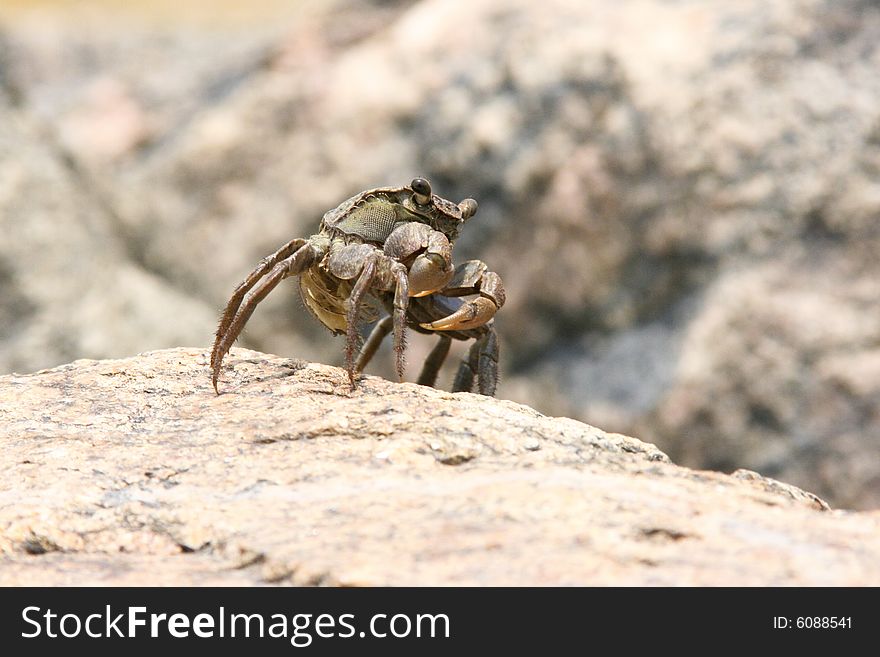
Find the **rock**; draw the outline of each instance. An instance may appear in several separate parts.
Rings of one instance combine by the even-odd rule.
[[[113,214],[77,168],[53,148],[52,136],[19,110],[4,103],[0,95],[0,242],[0,359],[4,370],[33,370],[84,355],[99,357],[121,356],[147,344],[162,346],[209,339],[215,322],[215,310],[168,281],[133,262],[115,228]]]
[[[191,299],[170,324],[144,313],[137,332],[112,328],[118,309],[100,313],[102,336],[61,349],[57,340],[82,330],[64,319],[76,306],[69,297],[21,293],[19,254],[0,274],[0,317],[15,317],[15,334],[53,337],[26,340],[0,353],[0,371],[34,369],[80,356],[98,357],[211,340],[207,321],[258,259],[292,237],[310,235],[322,213],[361,189],[426,175],[444,197],[477,197],[482,207],[455,247],[457,259],[481,257],[504,277],[509,299],[497,321],[503,349],[500,396],[644,437],[692,467],[755,470],[816,491],[840,507],[878,507],[880,413],[877,231],[880,124],[880,10],[875,3],[819,0],[597,1],[428,0],[390,3],[362,1],[349,3],[294,3],[297,7],[236,21],[128,20],[100,8],[73,21],[61,9],[7,21],[0,45],[0,81],[30,120],[49,126],[90,189],[71,218],[105,215],[125,254],[114,266],[148,273]],[[308,316],[289,285],[269,297],[250,321],[243,345],[335,363],[340,350]],[[51,290],[57,268],[22,272]],[[140,303],[139,285],[125,284],[120,303]],[[414,338],[412,363],[431,346]],[[48,259],[51,253],[38,243],[22,250]],[[378,358],[376,371],[390,376],[387,359]],[[107,212],[93,211],[95,193]]]
[[[0,446],[4,503],[0,509],[0,584],[85,584],[560,585],[880,585],[880,514],[832,511],[817,496],[744,470],[733,476],[678,467],[653,445],[564,418],[552,418],[512,402],[366,377],[350,392],[344,370],[235,348],[227,359],[219,397],[212,392],[204,350],[181,348],[147,353],[121,360],[83,360],[34,374],[0,376]]]

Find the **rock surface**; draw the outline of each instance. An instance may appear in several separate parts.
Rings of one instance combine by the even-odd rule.
[[[203,350],[174,348],[120,360],[83,360],[34,374],[0,376],[0,584],[91,584],[558,585],[880,585],[880,514],[832,511],[817,496],[743,470],[733,476],[678,467],[652,445],[563,418],[550,418],[516,403],[365,377],[352,393],[342,369],[234,349],[223,374],[220,397],[212,393]]]
[[[732,471],[744,467],[812,489],[839,507],[880,507],[880,264],[880,185],[880,5],[866,0],[546,0],[454,0],[252,3],[245,21],[207,0],[175,4],[130,2],[122,12],[85,0],[14,11],[0,6],[0,198],[0,249],[0,371],[28,371],[82,357],[107,357],[209,340],[214,314],[255,261],[292,237],[310,235],[322,213],[361,189],[427,175],[444,197],[477,197],[482,209],[456,246],[456,258],[481,257],[504,277],[509,300],[497,322],[503,346],[501,396],[652,440],[682,464]],[[338,349],[302,309],[289,287],[270,296],[253,317],[242,344],[266,351],[337,363]],[[413,339],[413,349],[425,353],[430,345]]]

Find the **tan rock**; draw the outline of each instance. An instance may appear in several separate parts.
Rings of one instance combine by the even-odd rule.
[[[365,377],[352,392],[341,369],[237,349],[229,355],[218,397],[212,392],[203,349],[172,349],[121,360],[84,360],[29,375],[0,376],[0,584],[140,584],[555,585],[857,585],[880,584],[880,514],[831,511],[817,496],[744,470],[732,476],[678,467],[652,445],[567,419],[546,417],[525,406],[506,401]]]
[[[498,394],[555,414],[587,420],[651,440],[682,464],[731,472],[742,467],[790,481],[847,508],[880,508],[880,378],[876,376],[880,326],[880,240],[876,226],[880,208],[880,5],[867,2],[728,0],[455,0],[238,3],[196,0],[155,10],[153,4],[81,0],[76,3],[0,3],[0,92],[16,108],[0,110],[0,353],[0,371],[29,371],[83,357],[104,358],[208,340],[217,311],[256,261],[290,239],[315,232],[321,214],[362,189],[427,175],[444,197],[476,197],[482,209],[456,244],[456,259],[481,258],[504,277],[509,299],[498,319],[503,376]],[[269,296],[249,322],[242,346],[336,363],[340,350],[302,307],[291,281]],[[425,340],[413,339],[413,364],[431,348]],[[376,358],[372,372],[391,376],[390,359]]]

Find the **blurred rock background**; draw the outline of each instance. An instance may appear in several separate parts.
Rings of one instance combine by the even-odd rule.
[[[811,490],[839,507],[877,508],[880,498],[880,5],[869,0],[588,0],[215,1],[5,0],[0,5],[0,372],[30,371],[82,357],[115,357],[168,346],[210,345],[216,316],[232,290],[258,260],[292,237],[312,234],[322,213],[357,191],[426,175],[442,197],[479,199],[480,211],[455,247],[458,260],[479,256],[504,277],[509,300],[499,317],[504,377],[498,395],[651,441],[684,465],[724,470],[748,468]],[[264,301],[240,343],[267,352],[339,364],[342,347],[304,311],[292,284]],[[411,336],[412,378],[432,342]],[[391,357],[386,350],[372,371],[389,377]]]

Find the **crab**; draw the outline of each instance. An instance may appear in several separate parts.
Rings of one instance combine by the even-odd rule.
[[[235,289],[221,316],[211,354],[212,383],[217,394],[222,361],[259,303],[285,278],[298,276],[301,295],[306,308],[334,334],[346,336],[344,359],[351,389],[385,338],[392,332],[396,374],[401,382],[404,375],[407,326],[420,333],[439,335],[439,340],[426,359],[417,383],[434,387],[440,369],[448,354],[452,340],[474,340],[455,377],[452,391],[473,391],[475,381],[479,394],[494,396],[498,375],[498,344],[493,318],[506,299],[501,278],[479,259],[452,265],[452,247],[466,221],[475,215],[478,203],[470,197],[456,204],[433,194],[430,182],[418,176],[408,186],[371,188],[352,197],[324,215],[318,232],[307,239],[295,238],[261,261]],[[388,315],[378,320],[368,338],[358,350],[364,309],[384,309]]]

